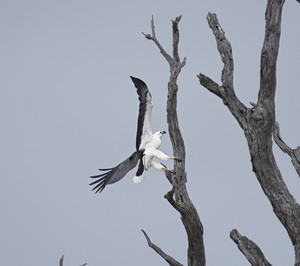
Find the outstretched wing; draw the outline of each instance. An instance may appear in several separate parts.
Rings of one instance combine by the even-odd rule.
[[[127,173],[137,165],[140,156],[139,155],[140,153],[136,151],[128,158],[115,167],[106,169],[98,169],[101,171],[106,171],[108,172],[99,175],[91,176],[91,178],[97,178],[97,180],[89,184],[91,185],[95,185],[93,189],[91,190],[96,190],[95,193],[99,193],[104,189],[107,184],[112,184],[118,181],[124,177]]]
[[[153,105],[152,102],[152,98],[150,93],[145,83],[141,80],[137,78],[130,76],[136,88],[137,88],[137,92],[139,96],[140,105],[139,106],[139,111],[137,128],[136,143],[136,149],[137,151],[142,149],[146,143],[152,139],[151,121],[152,109]]]

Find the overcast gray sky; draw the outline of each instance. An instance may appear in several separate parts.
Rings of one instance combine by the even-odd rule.
[[[182,13],[180,25],[180,55],[188,57],[179,79],[178,111],[181,129],[185,140],[187,155],[188,190],[203,223],[207,265],[249,265],[229,237],[230,230],[236,228],[259,245],[270,262],[275,265],[292,265],[294,260],[293,248],[285,230],[275,216],[251,169],[249,152],[242,131],[222,102],[199,85],[196,75],[201,72],[220,82],[222,66],[213,36],[206,22],[207,12],[215,12],[232,45],[235,64],[235,87],[237,95],[248,106],[257,99],[259,83],[259,60],[264,32],[264,16],[266,1],[244,1],[228,0],[184,1],[174,0],[152,1],[136,0],[118,1],[72,0],[32,1],[0,0],[0,7],[0,97],[1,137],[0,162],[1,166],[0,195],[1,216],[0,223],[0,265],[12,266],[57,265],[60,257],[65,253],[65,266],[78,265],[86,262],[90,265],[167,265],[158,255],[148,247],[140,229],[144,228],[153,242],[182,263],[186,264],[187,239],[179,215],[162,196],[172,188],[162,173],[149,170],[143,183],[135,186],[132,181],[135,171],[131,172],[120,182],[108,187],[100,195],[91,193],[89,176],[98,173],[96,169],[115,166],[134,151],[138,105],[137,93],[128,75],[139,77],[146,82],[152,94],[154,104],[152,130],[167,130],[165,108],[169,70],[166,62],[152,42],[145,39],[141,32],[150,33],[150,18],[154,15],[157,36],[166,50],[171,50],[171,20]],[[285,1],[278,67],[277,94],[276,98],[277,118],[281,126],[281,135],[293,149],[300,144],[299,108],[300,7],[297,1]],[[276,158],[289,188],[296,199],[300,199],[299,179],[288,158],[274,145]],[[173,154],[167,134],[160,149],[166,153]]]

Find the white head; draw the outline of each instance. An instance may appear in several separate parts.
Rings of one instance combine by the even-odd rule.
[[[153,134],[155,135],[152,136],[156,137],[159,137],[160,138],[165,134],[167,133],[164,131],[159,131]]]

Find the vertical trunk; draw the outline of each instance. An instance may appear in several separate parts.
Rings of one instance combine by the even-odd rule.
[[[205,257],[203,237],[203,227],[198,214],[188,194],[186,187],[186,182],[187,180],[185,168],[185,160],[186,154],[184,142],[180,129],[177,113],[177,92],[178,90],[177,79],[182,68],[185,64],[185,58],[181,61],[178,53],[179,33],[178,24],[182,16],[178,16],[172,23],[173,37],[173,47],[172,56],[168,54],[160,44],[155,35],[155,30],[153,17],[151,23],[152,34],[143,34],[146,38],[153,41],[157,46],[169,64],[170,70],[170,80],[168,84],[167,115],[167,120],[170,138],[173,149],[173,155],[182,159],[182,162],[175,161],[174,164],[175,175],[165,174],[173,187],[165,196],[171,205],[181,214],[181,218],[187,234],[188,240],[188,250],[187,254],[189,266],[205,266]]]

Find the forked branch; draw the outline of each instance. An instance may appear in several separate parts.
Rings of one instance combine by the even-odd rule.
[[[178,50],[179,38],[179,33],[178,26],[180,19],[181,21],[181,16],[176,17],[176,18],[173,22],[172,20],[173,38],[173,57],[169,54],[166,51],[159,42],[156,36],[155,30],[154,19],[152,15],[151,24],[151,34],[146,34],[142,32],[142,33],[148,40],[152,40],[156,45],[159,49],[161,53],[165,58],[169,64],[170,66],[170,71],[175,71],[176,74],[171,76],[177,79],[182,67],[186,64],[186,59],[185,57],[181,63]]]
[[[222,71],[221,78],[222,85],[218,85],[218,83],[212,80],[212,79],[201,73],[198,76],[200,84],[216,95],[222,99],[224,104],[227,106],[238,122],[240,126],[244,129],[246,125],[245,116],[247,109],[243,103],[239,100],[235,94],[234,89],[233,81],[234,73],[234,64],[232,50],[230,42],[226,39],[225,33],[220,24],[217,18],[217,15],[213,13],[208,13],[207,18],[208,23],[215,37],[218,51],[221,57],[223,63],[223,67]]]
[[[163,56],[165,57],[169,64],[172,64],[172,58],[164,49],[159,42],[156,37],[154,21],[154,19],[152,15],[151,24],[151,30],[152,34],[146,34],[142,32],[146,39],[151,40],[156,44],[160,51]]]

